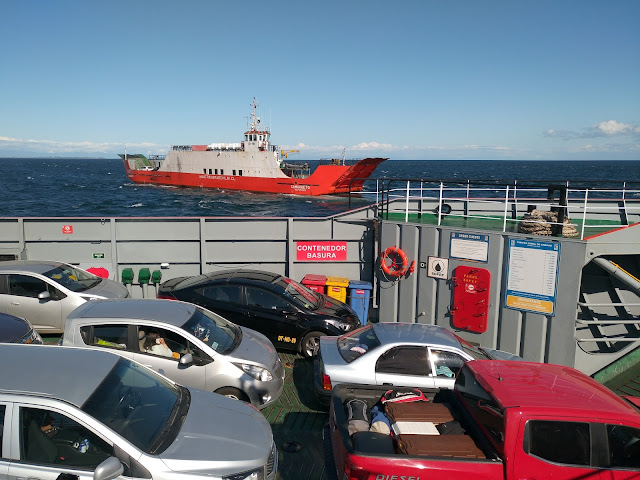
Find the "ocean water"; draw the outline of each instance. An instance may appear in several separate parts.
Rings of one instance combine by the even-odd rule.
[[[208,190],[142,185],[134,184],[127,179],[121,159],[84,159],[32,158],[24,159],[0,158],[0,217],[98,217],[251,216],[298,216],[302,217],[327,216],[348,210],[349,198],[342,196],[308,197],[219,190]],[[389,160],[379,166],[365,186],[366,191],[376,191],[376,179],[389,178],[404,179],[408,178],[476,180],[483,179],[516,180],[520,181],[545,180],[557,182],[572,181],[612,181],[621,187],[623,182],[640,182],[640,161],[479,161],[419,160],[411,161]],[[375,200],[375,194],[366,194],[352,200],[352,207],[362,206]],[[640,183],[633,187],[640,190]],[[309,162],[313,167],[318,162]]]

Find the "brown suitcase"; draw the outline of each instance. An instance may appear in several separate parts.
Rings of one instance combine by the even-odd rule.
[[[475,444],[471,437],[466,435],[399,435],[397,443],[399,453],[410,455],[422,455],[444,457],[481,458],[486,458],[486,456]]]
[[[448,422],[454,420],[448,408],[444,405],[440,403],[424,402],[418,402],[392,403],[385,404],[385,413],[389,418],[391,423],[400,421],[405,422],[431,422],[435,424]]]

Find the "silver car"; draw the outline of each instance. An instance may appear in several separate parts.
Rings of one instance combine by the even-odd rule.
[[[323,403],[328,403],[332,392],[332,386],[343,383],[453,389],[457,373],[466,361],[474,359],[489,359],[522,360],[519,356],[507,352],[473,346],[442,326],[404,323],[374,323],[338,337],[321,337],[319,352],[314,364],[314,385],[317,398]]]
[[[112,280],[101,278],[77,267],[60,262],[50,261],[8,261],[0,263],[0,312],[26,318],[41,333],[63,333],[64,321],[70,312],[86,301],[99,298],[128,298],[128,291],[124,285]]]
[[[185,302],[155,299],[123,299],[119,300],[98,300],[85,303],[72,312],[67,319],[62,344],[68,346],[83,346],[110,350],[124,357],[129,358],[157,371],[180,384],[217,393],[252,403],[257,408],[262,409],[275,401],[282,392],[284,381],[284,368],[273,345],[264,335],[244,327],[240,327],[205,309]]]
[[[0,364],[11,367],[0,369],[0,476],[7,479],[74,480],[108,480],[116,478],[143,478],[157,480],[188,478],[196,480],[265,478],[271,480],[276,476],[277,455],[270,426],[262,414],[246,404],[206,392],[180,386],[142,366],[109,352],[56,346],[0,344]]]

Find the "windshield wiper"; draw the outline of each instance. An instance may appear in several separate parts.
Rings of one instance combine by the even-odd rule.
[[[149,453],[154,454],[164,450],[172,443],[180,429],[189,409],[190,399],[190,391],[185,387],[179,386],[179,396],[170,413],[166,423],[162,430],[158,434],[149,447]],[[167,435],[172,430],[174,430],[175,435]]]

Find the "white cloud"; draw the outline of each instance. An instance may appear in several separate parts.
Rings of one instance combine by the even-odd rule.
[[[156,153],[166,152],[169,146],[144,142],[127,144],[108,142],[91,142],[87,141],[73,142],[66,142],[49,140],[27,139],[22,139],[4,136],[0,136],[0,155],[7,151],[20,152],[30,154],[65,155],[89,155],[93,154],[112,155],[123,152],[126,146],[129,151],[133,150]]]
[[[563,130],[559,130],[552,128],[543,131],[543,136],[550,138],[558,138],[566,140],[605,137],[623,136],[627,135],[636,136],[640,135],[640,125],[634,125],[627,123],[619,122],[615,120],[603,121],[589,127],[585,128],[581,131]]]

